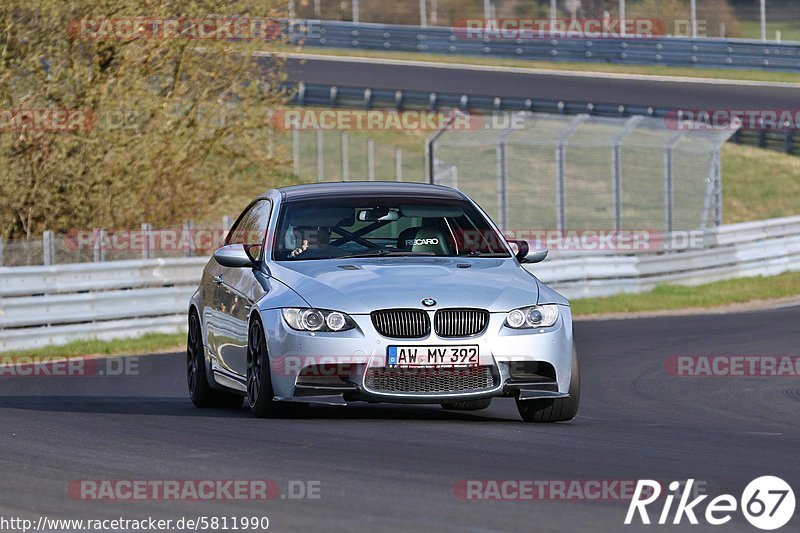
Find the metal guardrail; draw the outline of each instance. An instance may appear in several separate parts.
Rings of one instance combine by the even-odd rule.
[[[569,61],[614,63],[621,64],[760,69],[789,71],[800,69],[800,43],[793,42],[782,43],[735,39],[661,37],[655,38],[539,38],[515,39],[467,38],[463,28],[426,27],[322,20],[295,20],[287,23],[289,39],[294,43],[313,46],[360,50],[375,50],[514,58],[544,61]]]
[[[284,87],[292,92],[292,103],[302,106],[324,106],[331,107],[417,109],[457,109],[476,112],[525,111],[571,115],[586,114],[605,117],[627,117],[639,115],[663,118],[674,112],[674,109],[648,106],[633,106],[629,105],[526,98],[479,96],[453,92],[431,92],[394,90],[300,83],[295,86],[288,84]],[[733,143],[753,146],[792,154],[797,153],[800,142],[800,133],[791,128],[784,131],[764,129],[760,130],[737,130],[731,139]]]
[[[35,348],[85,338],[103,339],[136,336],[149,332],[177,332],[185,329],[188,300],[200,277],[206,258],[181,258],[35,267],[0,267],[0,347],[0,352]],[[800,216],[722,226],[703,232],[703,249],[664,253],[651,252],[634,255],[602,255],[553,252],[553,257],[544,263],[528,267],[537,276],[571,298],[650,290],[659,283],[696,284],[747,276],[773,275],[789,271],[800,271]]]

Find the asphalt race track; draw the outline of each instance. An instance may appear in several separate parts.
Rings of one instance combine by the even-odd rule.
[[[454,497],[453,486],[461,479],[587,480],[697,479],[706,481],[709,493],[729,492],[738,498],[748,481],[767,474],[778,475],[795,487],[800,486],[800,379],[789,377],[753,378],[689,378],[668,376],[663,363],[670,355],[798,355],[800,307],[754,313],[578,323],[575,330],[582,358],[583,397],[579,417],[570,423],[543,426],[521,423],[512,400],[496,400],[488,410],[474,413],[447,412],[437,407],[352,405],[345,408],[314,408],[307,419],[256,420],[243,411],[196,410],[187,398],[182,354],[138,358],[138,374],[124,377],[0,377],[0,512],[3,516],[81,518],[216,516],[269,516],[272,531],[424,530],[437,531],[753,531],[739,512],[727,526],[622,526],[628,504],[617,501],[465,501]],[[320,481],[320,500],[176,502],[152,501],[121,502],[83,501],[67,496],[68,481],[88,479],[266,479],[278,480],[283,490],[291,480]],[[800,521],[797,514],[784,531],[797,531]],[[650,514],[656,520],[660,507]]]
[[[354,59],[335,58],[329,59],[307,59],[289,58],[285,67],[290,81],[307,83],[382,89],[456,93],[482,96],[532,98],[559,101],[585,102],[693,110],[721,109],[746,110],[795,109],[800,98],[800,91],[797,87],[734,83],[694,81],[683,78],[675,82],[652,79],[582,76],[542,73],[497,71],[451,68],[420,63],[412,64],[388,64],[372,61],[365,62]]]

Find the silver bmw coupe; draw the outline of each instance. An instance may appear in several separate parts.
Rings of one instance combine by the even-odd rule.
[[[254,200],[237,219],[222,248],[218,249],[205,267],[200,285],[190,301],[188,320],[187,373],[191,400],[199,407],[241,407],[244,398],[256,417],[278,416],[313,403],[343,405],[351,401],[441,404],[445,409],[472,410],[487,408],[494,397],[514,397],[522,419],[532,422],[570,421],[577,413],[580,389],[579,370],[568,300],[535,278],[522,264],[542,261],[548,252],[535,242],[507,241],[481,208],[461,192],[447,187],[405,183],[349,182],[295,186],[271,190]]]

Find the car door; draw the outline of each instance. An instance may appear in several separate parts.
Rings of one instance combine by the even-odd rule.
[[[256,276],[259,264],[254,268],[232,268],[216,264],[214,270],[214,287],[215,312],[209,314],[210,318],[209,331],[214,331],[214,350],[217,355],[217,363],[224,371],[231,372],[241,377],[246,376],[247,352],[248,318],[253,305],[264,293]],[[271,201],[264,199],[252,203],[239,218],[229,233],[225,245],[241,244],[249,247],[256,260],[260,262],[271,211]]]

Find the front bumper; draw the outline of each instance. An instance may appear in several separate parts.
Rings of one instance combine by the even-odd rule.
[[[553,327],[527,330],[514,330],[504,326],[506,313],[492,313],[487,327],[481,335],[458,338],[440,338],[434,332],[422,339],[392,339],[381,336],[374,328],[369,315],[351,315],[358,327],[348,331],[335,333],[301,332],[288,328],[279,310],[261,311],[266,332],[274,392],[277,400],[333,404],[342,404],[351,401],[410,403],[438,403],[506,396],[518,397],[524,399],[566,397],[568,392],[572,368],[572,326],[570,308],[561,305],[559,321]],[[479,368],[448,367],[401,370],[386,365],[388,346],[455,346],[478,345],[480,354]]]

